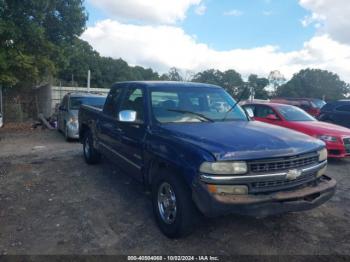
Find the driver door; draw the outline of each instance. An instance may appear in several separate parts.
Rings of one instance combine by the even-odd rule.
[[[118,110],[118,116],[121,111],[131,110],[136,112],[136,120],[133,122],[123,122],[118,119],[118,130],[120,139],[120,143],[121,149],[120,154],[124,157],[124,161],[123,165],[125,169],[135,176],[136,179],[142,181],[143,154],[144,138],[146,133],[145,116],[145,93],[143,88],[139,86],[135,85],[131,85],[124,89],[124,94],[120,106]]]

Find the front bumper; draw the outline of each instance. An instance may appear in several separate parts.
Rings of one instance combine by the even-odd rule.
[[[78,126],[74,125],[67,125],[67,134],[68,138],[75,139],[79,139],[79,130]]]
[[[347,152],[346,148],[344,144],[336,143],[326,143],[326,147],[328,152],[328,157],[331,158],[341,158],[350,157],[350,152]]]
[[[314,208],[322,204],[331,198],[335,192],[336,186],[336,181],[325,174],[310,182],[290,188],[270,192],[242,195],[220,194],[210,192],[209,185],[215,183],[202,176],[193,183],[192,192],[193,199],[200,211],[205,215],[211,217],[233,213],[258,217],[263,217],[283,213],[301,211]],[[216,184],[242,185],[248,181],[256,179],[257,176],[246,176],[244,181],[242,177],[236,177],[237,181],[221,180],[216,181]],[[303,170],[306,175],[311,172],[316,175],[324,166],[323,165],[319,165],[310,169]],[[277,176],[288,175],[283,173],[279,174],[273,174]],[[260,175],[260,179],[268,179]]]

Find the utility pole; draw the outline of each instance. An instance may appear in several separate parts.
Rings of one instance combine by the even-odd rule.
[[[87,86],[87,91],[90,92],[90,84],[91,72],[89,69],[88,71]]]
[[[2,87],[0,84],[0,129],[3,125],[3,98],[2,91]]]

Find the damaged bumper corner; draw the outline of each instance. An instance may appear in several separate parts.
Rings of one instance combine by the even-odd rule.
[[[209,193],[208,184],[198,180],[193,185],[193,199],[200,211],[205,215],[211,217],[232,213],[259,217],[263,217],[283,213],[307,210],[314,208],[322,204],[328,200],[334,195],[336,187],[336,181],[324,174],[317,183],[292,190],[282,191],[265,194],[258,194],[236,195]]]

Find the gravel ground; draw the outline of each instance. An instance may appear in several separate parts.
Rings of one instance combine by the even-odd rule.
[[[264,254],[334,254],[350,255],[350,160],[330,161],[327,173],[338,181],[338,189],[336,194],[329,202],[318,208],[307,212],[286,214],[281,216],[259,219],[233,215],[214,219],[203,218],[193,235],[179,240],[169,240],[161,234],[154,222],[149,193],[139,184],[127,176],[115,166],[106,160],[96,166],[89,166],[84,163],[81,152],[81,145],[76,142],[67,143],[57,131],[25,130],[18,131],[0,130],[0,254],[164,254],[195,254],[220,255],[243,254],[257,255]]]

